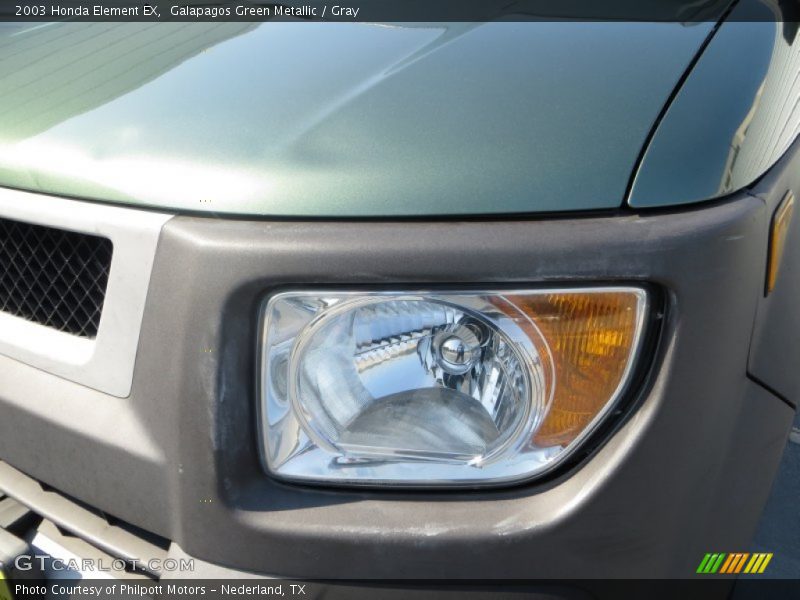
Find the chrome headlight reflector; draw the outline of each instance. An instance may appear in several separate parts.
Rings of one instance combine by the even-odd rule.
[[[640,344],[648,296],[640,288],[477,292],[286,292],[271,297],[263,309],[260,368],[260,422],[263,455],[270,472],[285,479],[360,484],[469,485],[515,481],[541,474],[562,460],[591,432],[621,394]]]

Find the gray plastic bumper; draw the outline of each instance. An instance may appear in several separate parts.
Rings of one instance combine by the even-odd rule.
[[[503,578],[643,576],[689,576],[705,551],[746,549],[769,490],[794,413],[790,405],[747,376],[755,319],[762,300],[771,200],[742,194],[723,203],[673,212],[507,221],[419,222],[265,222],[179,216],[164,225],[153,270],[130,397],[117,399],[0,356],[0,458],[21,471],[118,518],[173,541],[192,557],[239,570],[306,578]],[[258,307],[270,291],[313,286],[388,288],[397,286],[534,285],[611,281],[647,283],[660,293],[662,309],[654,318],[659,334],[651,346],[649,362],[623,412],[579,461],[544,481],[499,490],[414,492],[325,489],[282,484],[266,476],[259,461],[255,415],[255,359]]]

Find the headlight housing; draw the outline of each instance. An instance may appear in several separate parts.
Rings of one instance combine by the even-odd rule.
[[[549,470],[568,456],[605,416],[624,390],[640,346],[647,307],[647,293],[633,286],[586,289],[426,292],[289,292],[273,295],[264,306],[260,347],[260,424],[264,458],[270,472],[282,478],[304,481],[421,486],[494,484],[530,478]]]

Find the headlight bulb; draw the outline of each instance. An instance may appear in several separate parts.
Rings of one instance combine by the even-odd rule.
[[[481,344],[474,330],[465,325],[460,325],[453,331],[444,331],[437,334],[433,341],[433,345],[437,352],[439,364],[445,372],[455,375],[461,375],[470,370],[475,362],[480,359],[481,349]]]

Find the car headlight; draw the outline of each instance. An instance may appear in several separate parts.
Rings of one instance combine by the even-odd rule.
[[[623,391],[641,342],[648,295],[641,289],[628,287],[586,289],[453,292],[287,292],[271,296],[263,310],[260,367],[260,423],[264,456],[269,472],[293,480],[365,484],[390,483],[408,485],[470,485],[521,480],[541,474],[570,454],[604,417]]]

